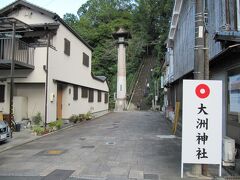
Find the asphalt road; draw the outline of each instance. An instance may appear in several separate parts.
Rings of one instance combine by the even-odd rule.
[[[41,179],[58,180],[62,179],[99,180],[141,180],[145,179],[152,180],[171,180],[180,179],[180,167],[181,139],[174,137],[170,134],[170,127],[162,117],[159,112],[123,112],[121,113],[111,113],[105,116],[96,119],[56,133],[4,152],[0,153],[0,180],[20,180]]]

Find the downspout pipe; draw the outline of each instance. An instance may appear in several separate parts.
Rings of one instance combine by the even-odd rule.
[[[46,70],[45,68],[46,73],[46,77],[45,90],[45,114],[44,127],[46,131],[47,126],[47,122],[48,106],[48,79],[49,73],[48,75],[49,60],[49,54],[50,38],[50,34],[48,31],[47,36],[47,47],[46,62]]]
[[[226,31],[230,31],[231,27],[230,29],[230,13],[229,0],[225,0],[225,6],[226,20]]]

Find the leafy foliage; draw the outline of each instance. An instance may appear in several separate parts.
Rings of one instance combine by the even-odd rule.
[[[153,53],[160,61],[163,57],[165,49],[165,41],[167,37],[170,17],[173,4],[173,0],[94,0],[89,0],[78,9],[77,16],[69,13],[64,15],[64,20],[80,34],[94,49],[92,61],[93,71],[95,75],[104,75],[108,77],[110,92],[110,102],[112,102],[113,94],[116,90],[117,59],[117,50],[115,42],[111,34],[116,31],[119,27],[123,27],[132,33],[132,38],[129,42],[129,45],[127,49],[127,84],[130,82],[137,70],[141,62],[142,57],[146,54],[146,47],[149,46]]]

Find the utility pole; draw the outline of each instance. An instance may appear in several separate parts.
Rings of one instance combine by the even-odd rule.
[[[195,43],[194,62],[194,79],[203,80],[204,78],[204,53],[205,49],[204,42],[205,41],[204,34],[204,21],[203,4],[203,0],[195,0]]]
[[[207,54],[205,46],[205,41],[207,44],[207,40],[205,37],[204,15],[204,11],[203,0],[195,0],[195,43],[194,62],[194,79],[199,80],[208,79],[209,73],[209,67],[208,63]],[[208,169],[207,165],[200,165],[194,164],[192,167],[192,174],[196,176],[198,176],[202,175],[202,171],[204,175],[207,175],[207,169]]]
[[[12,27],[12,52],[11,63],[10,80],[10,95],[9,116],[10,116],[9,119],[10,120],[9,123],[11,128],[14,129],[16,128],[14,127],[13,126],[14,117],[13,114],[13,102],[14,86],[14,79],[15,63],[15,38],[16,30],[16,26],[15,22],[13,22]]]

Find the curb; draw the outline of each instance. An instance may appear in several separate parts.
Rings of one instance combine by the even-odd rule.
[[[5,148],[7,149],[0,150],[0,153],[7,151],[7,150],[15,148],[29,143],[34,141],[45,137],[48,136],[52,135],[65,130],[68,129],[78,126],[82,124],[84,124],[88,122],[89,121],[84,120],[86,121],[83,121],[79,123],[73,124],[69,126],[62,128],[56,131],[51,132],[47,134],[41,135],[43,136],[38,136],[35,138],[27,141],[20,144],[15,145],[7,147]],[[94,118],[91,120],[89,122],[97,119],[104,116],[113,113],[109,111],[109,112],[101,116]]]
[[[46,134],[45,134],[41,136],[37,136],[37,137],[27,141],[20,144],[15,145],[7,147],[5,148],[7,149],[0,150],[0,153],[7,151],[7,150],[15,148],[29,143],[42,138],[47,136],[52,135],[56,133],[64,130],[67,129],[74,127],[74,125],[69,125],[71,126],[68,126],[59,130]]]

